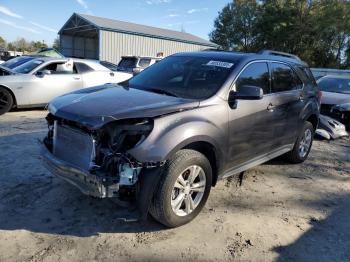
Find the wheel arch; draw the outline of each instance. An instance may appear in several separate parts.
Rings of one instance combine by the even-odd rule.
[[[3,88],[8,91],[11,95],[13,99],[13,104],[12,108],[17,106],[17,101],[15,96],[12,90],[6,86],[5,85],[1,85],[0,83],[0,88]]]
[[[317,119],[319,119],[317,115],[316,114],[312,114],[305,119],[305,120],[309,122],[313,125],[315,131],[317,128],[319,120]]]
[[[218,178],[218,165],[219,167],[217,152],[214,146],[210,143],[206,141],[198,141],[190,143],[182,148],[183,149],[191,149],[199,152],[205,156],[209,161],[212,168],[212,186],[215,186],[217,182]]]

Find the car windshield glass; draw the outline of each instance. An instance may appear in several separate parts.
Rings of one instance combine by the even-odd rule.
[[[12,59],[11,59],[3,63],[2,66],[8,68],[12,69],[29,61],[33,59],[32,57],[17,57]]]
[[[140,89],[152,92],[162,93],[166,95],[173,95],[179,97],[191,99],[205,99],[210,97],[218,91],[228,77],[234,67],[235,61],[230,61],[219,59],[214,59],[205,57],[173,56],[162,60],[145,70],[140,74],[131,79],[128,83],[129,87]]]
[[[19,73],[26,74],[30,72],[45,62],[42,60],[36,59],[25,63],[13,69],[16,73]]]
[[[320,79],[320,80],[318,84],[319,88],[323,91],[330,92],[341,93],[350,94],[350,78],[333,78],[325,77],[327,78]]]
[[[104,61],[100,61],[100,64],[105,67],[112,71],[117,71],[118,67],[117,65],[109,62]]]
[[[126,57],[122,58],[118,65],[118,67],[127,68],[131,68],[135,67],[137,62],[137,58],[133,57]]]

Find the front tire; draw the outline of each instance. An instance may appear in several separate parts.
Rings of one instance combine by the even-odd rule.
[[[171,160],[165,165],[160,182],[152,203],[150,211],[151,215],[159,222],[168,227],[175,227],[183,225],[194,219],[199,213],[205,204],[209,195],[212,183],[212,171],[211,166],[207,158],[202,154],[193,150],[185,149],[177,152]]]
[[[310,122],[306,121],[304,124],[303,128],[296,141],[293,150],[289,152],[286,156],[288,160],[292,163],[300,163],[304,162],[307,158],[311,149],[313,141],[314,133],[315,131],[313,126]]]
[[[11,110],[13,106],[13,98],[10,92],[6,89],[2,87],[0,87],[0,115],[4,114]]]

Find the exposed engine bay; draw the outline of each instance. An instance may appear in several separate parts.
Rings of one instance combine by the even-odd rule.
[[[162,166],[164,162],[152,162],[142,163],[133,158],[128,151],[144,141],[153,129],[153,120],[145,118],[143,119],[130,119],[117,121],[109,123],[102,128],[97,130],[90,129],[78,123],[69,120],[61,119],[49,114],[46,118],[49,130],[47,136],[44,140],[44,143],[49,152],[56,158],[63,162],[69,164],[73,168],[79,170],[83,174],[75,176],[79,181],[66,177],[62,177],[79,187],[83,193],[102,198],[112,197],[116,197],[124,201],[134,200],[137,194],[139,177],[143,169],[148,169]],[[92,187],[98,188],[98,191],[89,189]]]

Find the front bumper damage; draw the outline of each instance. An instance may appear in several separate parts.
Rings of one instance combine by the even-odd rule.
[[[53,174],[63,179],[71,184],[75,186],[84,194],[99,198],[103,198],[116,197],[119,189],[119,185],[113,177],[104,176],[96,175],[81,169],[59,159],[52,154],[43,143],[41,150],[41,154],[43,161],[45,167]]]

